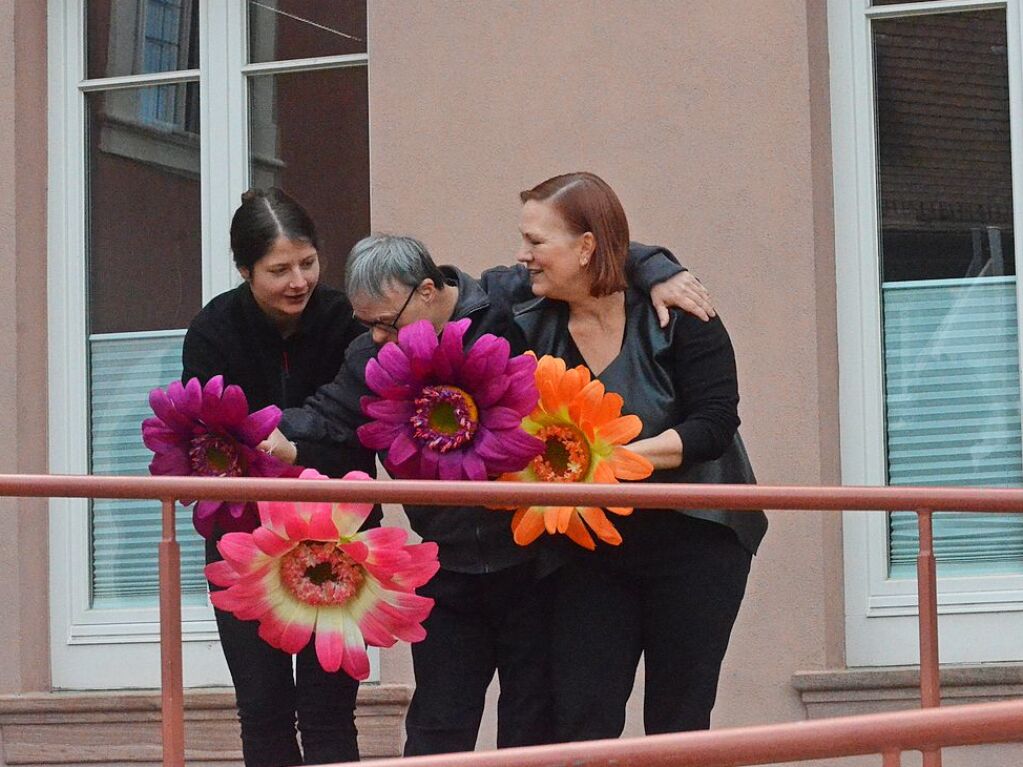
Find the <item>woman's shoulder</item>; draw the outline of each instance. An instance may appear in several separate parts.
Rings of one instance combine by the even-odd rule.
[[[190,330],[198,330],[217,329],[232,321],[240,314],[248,288],[243,284],[224,292],[211,299],[193,318],[189,326]]]

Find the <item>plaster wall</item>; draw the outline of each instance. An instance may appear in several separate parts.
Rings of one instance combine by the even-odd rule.
[[[46,371],[46,5],[35,0],[8,0],[0,3],[0,332],[0,434],[4,435],[4,449],[0,450],[0,473],[45,473],[47,464]],[[48,689],[49,683],[47,585],[47,506],[45,500],[0,498],[0,525],[5,533],[0,538],[0,602],[5,608],[0,627],[0,693]]]
[[[729,13],[715,0],[609,2],[545,0],[517,4],[380,0],[369,5],[372,220],[375,229],[421,236],[437,258],[476,270],[513,261],[517,245],[518,191],[560,172],[585,169],[601,174],[616,190],[630,216],[633,239],[668,245],[708,285],[736,346],[740,374],[742,429],[761,482],[768,484],[835,484],[839,480],[826,17],[822,4],[807,0],[762,0]],[[715,723],[720,726],[802,719],[805,713],[789,681],[793,671],[842,664],[840,527],[836,516],[774,512],[770,531],[757,559],[723,672]],[[384,682],[412,681],[407,652],[384,654]],[[629,734],[641,733],[641,682],[630,708]],[[480,745],[493,743],[491,710]]]

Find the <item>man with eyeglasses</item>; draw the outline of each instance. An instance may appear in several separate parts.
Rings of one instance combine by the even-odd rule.
[[[488,686],[497,671],[501,689],[498,705],[498,748],[548,743],[550,718],[546,656],[550,580],[535,556],[536,549],[517,546],[512,540],[508,516],[477,507],[404,506],[411,528],[425,540],[438,542],[441,570],[418,592],[435,599],[434,609],[424,624],[428,637],[411,646],[416,687],[406,720],[405,756],[474,750]],[[463,339],[467,347],[486,332],[510,340],[513,355],[526,350],[513,320],[513,304],[533,298],[527,272],[522,266],[491,268],[478,280],[452,266],[437,267],[424,245],[410,236],[374,235],[361,240],[353,249],[346,264],[346,290],[356,318],[370,331],[352,342],[335,381],[323,386],[300,407],[286,410],[279,429],[263,444],[287,462],[302,464],[303,457],[289,438],[346,451],[362,450],[354,431],[367,420],[360,407],[361,397],[372,393],[365,384],[365,368],[383,344],[396,340],[399,329],[417,320],[428,319],[439,333],[447,322],[469,317],[471,324]],[[636,245],[630,249],[630,278],[671,304],[704,318],[714,314],[705,290],[663,250]]]

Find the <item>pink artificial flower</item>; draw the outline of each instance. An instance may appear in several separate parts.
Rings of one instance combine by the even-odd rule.
[[[530,355],[511,356],[508,341],[486,333],[465,352],[462,340],[470,325],[469,318],[446,324],[439,340],[432,323],[422,319],[399,330],[397,343],[386,343],[366,366],[366,384],[377,396],[362,397],[362,411],[373,420],[357,429],[363,446],[387,452],[384,464],[393,477],[404,478],[459,480],[482,480],[522,469],[545,448],[543,442],[523,431],[522,422],[539,400],[535,380],[536,358]]]
[[[355,679],[364,680],[370,672],[366,645],[390,647],[398,640],[417,642],[427,635],[421,624],[432,608],[433,600],[412,592],[429,580],[439,567],[436,543],[407,544],[407,531],[389,526],[358,532],[373,506],[369,504],[345,503],[259,502],[261,525],[251,533],[228,533],[217,544],[224,560],[207,565],[205,572],[209,581],[226,589],[210,593],[213,604],[243,620],[259,620],[259,636],[273,646],[293,654],[303,649],[315,633],[315,650],[321,666],[330,673],[342,668]],[[344,479],[370,479],[364,472],[349,472]],[[324,478],[308,468],[300,474],[304,478]]]
[[[149,466],[152,475],[163,475],[229,477],[233,476],[264,477],[298,476],[301,470],[255,449],[276,427],[282,415],[278,407],[270,406],[250,414],[244,392],[236,385],[223,386],[223,376],[214,376],[202,387],[196,377],[183,386],[179,381],[172,381],[165,391],[158,388],[150,391],[149,402],[155,416],[145,419],[142,424],[143,442],[155,455]],[[250,531],[259,525],[258,510],[253,502],[199,500],[193,513],[193,524],[200,535],[207,539],[219,532]],[[181,500],[184,505],[192,504],[193,500]]]

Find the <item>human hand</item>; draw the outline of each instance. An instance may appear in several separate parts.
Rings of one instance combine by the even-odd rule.
[[[289,441],[279,429],[275,428],[268,437],[257,446],[258,449],[283,461],[289,464],[295,464],[297,457],[297,447],[294,442]]]
[[[679,308],[705,321],[717,316],[708,291],[690,271],[685,271],[654,286],[650,293],[650,299],[658,316],[660,327],[665,328],[669,321],[669,308]]]
[[[628,450],[650,461],[655,470],[660,469],[676,468],[681,465],[684,451],[681,439],[677,431],[673,429],[668,429],[658,435],[633,441],[625,446]]]

